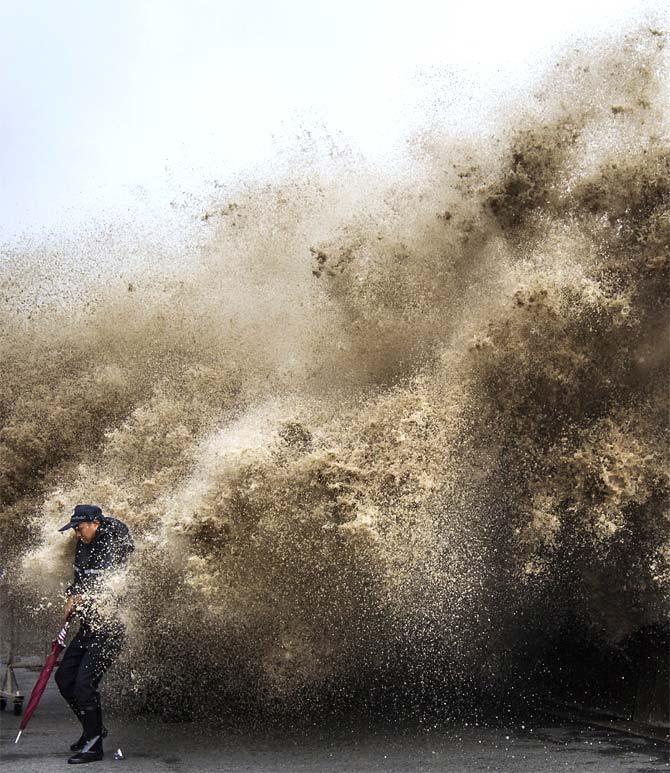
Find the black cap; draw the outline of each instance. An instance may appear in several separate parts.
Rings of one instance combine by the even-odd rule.
[[[75,507],[69,522],[61,528],[58,531],[63,532],[78,525],[83,522],[91,522],[95,520],[102,520],[103,516],[101,508],[96,505],[84,504],[80,504]]]

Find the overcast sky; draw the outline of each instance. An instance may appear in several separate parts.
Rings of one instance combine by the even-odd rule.
[[[412,128],[419,125],[431,88],[444,88],[444,73],[454,74],[453,117],[466,128],[474,125],[473,99],[491,105],[497,96],[531,81],[552,55],[573,40],[629,28],[632,20],[667,14],[667,3],[650,0],[523,2],[427,0],[380,1],[374,0],[109,0],[2,0],[0,7],[0,85],[4,102],[0,126],[0,242],[10,243],[22,235],[68,230],[91,218],[131,218],[141,212],[168,217],[170,201],[250,169],[270,168],[279,148],[307,129],[333,134],[354,149],[379,160],[393,151]]]

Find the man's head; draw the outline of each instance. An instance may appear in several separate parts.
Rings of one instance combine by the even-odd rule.
[[[80,504],[75,507],[69,522],[58,531],[64,532],[72,527],[80,540],[87,544],[93,540],[95,533],[103,518],[101,508],[95,505]]]

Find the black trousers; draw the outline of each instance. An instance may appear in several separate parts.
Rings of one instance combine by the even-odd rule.
[[[77,712],[100,708],[100,696],[97,688],[102,677],[119,653],[123,645],[124,638],[122,629],[118,628],[107,631],[93,631],[82,627],[64,651],[62,661],[55,674],[55,680],[63,697]]]

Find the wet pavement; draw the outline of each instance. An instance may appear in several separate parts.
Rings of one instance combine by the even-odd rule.
[[[309,771],[347,773],[374,771],[413,773],[444,771],[467,773],[478,771],[537,773],[541,771],[573,771],[647,773],[670,770],[670,753],[666,744],[613,731],[556,720],[501,726],[382,727],[265,734],[234,731],[203,732],[192,723],[176,724],[111,715],[106,722],[111,732],[105,743],[105,759],[87,768],[97,771],[244,771],[248,773],[297,773]],[[79,736],[79,727],[51,680],[40,705],[18,744],[14,744],[20,718],[8,710],[0,714],[0,760],[3,769],[15,773],[45,773],[67,767],[68,745]],[[29,694],[37,672],[16,669],[20,687]],[[125,759],[115,760],[113,754],[120,747]]]

